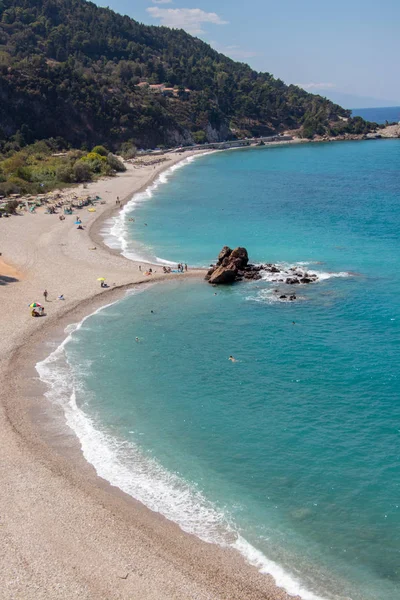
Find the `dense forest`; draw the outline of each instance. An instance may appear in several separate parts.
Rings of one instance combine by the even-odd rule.
[[[288,86],[268,73],[258,73],[245,64],[236,62],[215,51],[207,44],[181,30],[142,25],[132,19],[83,0],[0,0],[0,152],[4,153],[42,139],[55,138],[60,147],[68,145],[88,149],[95,144],[104,143],[112,150],[118,150],[122,144],[133,144],[141,147],[168,146],[206,141],[216,141],[251,135],[266,135],[288,129],[301,128],[302,136],[311,137],[315,134],[365,133],[371,129],[361,118],[349,119],[350,113],[327,99],[308,93],[292,84]],[[164,84],[169,90],[152,89],[153,84]]]

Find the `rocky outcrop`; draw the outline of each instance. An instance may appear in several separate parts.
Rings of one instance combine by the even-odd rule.
[[[233,250],[229,246],[224,246],[219,254],[215,265],[211,265],[205,278],[211,284],[230,284],[236,281],[247,280],[258,280],[263,278],[271,282],[279,282],[288,285],[297,285],[314,283],[318,281],[318,276],[314,273],[308,272],[299,267],[292,267],[288,268],[270,263],[257,265],[250,264],[246,248],[238,247]],[[289,300],[295,300],[296,296],[293,294],[288,294]],[[287,295],[282,295],[281,298],[285,299]]]
[[[224,246],[218,256],[218,259],[216,265],[212,265],[206,276],[206,280],[208,280],[210,284],[228,284],[238,280],[241,280],[246,272],[248,273],[248,254],[246,248],[238,247],[233,250],[227,246]]]

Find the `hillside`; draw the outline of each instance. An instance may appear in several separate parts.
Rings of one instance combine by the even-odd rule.
[[[349,117],[349,112],[324,98],[309,94],[294,85],[288,86],[268,73],[257,73],[248,66],[234,61],[217,52],[205,43],[181,30],[142,25],[130,18],[81,0],[0,0],[0,140],[20,146],[42,139],[59,137],[61,145],[65,142],[76,147],[106,142],[111,149],[118,149],[124,141],[144,147],[221,140],[248,135],[268,134],[286,129],[302,128],[304,136],[309,137],[316,133],[334,135],[345,130],[351,133],[369,132],[369,127],[361,118],[344,121],[338,117]],[[168,90],[149,87],[156,84],[163,84]]]

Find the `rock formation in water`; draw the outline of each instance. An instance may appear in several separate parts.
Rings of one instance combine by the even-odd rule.
[[[249,265],[248,253],[246,249],[242,247],[238,247],[233,250],[227,246],[224,246],[218,257],[216,265],[212,265],[206,276],[206,280],[211,284],[227,284],[242,280],[243,278],[250,279],[261,279],[260,273],[262,266]]]
[[[258,280],[263,278],[261,272],[275,274],[269,281],[281,282],[289,285],[314,283],[318,281],[318,275],[304,271],[298,267],[292,267],[286,270],[273,264],[255,265],[249,263],[248,253],[246,248],[238,247],[233,250],[229,246],[224,246],[218,256],[216,264],[210,267],[205,278],[211,284],[228,284],[245,279],[248,280]]]

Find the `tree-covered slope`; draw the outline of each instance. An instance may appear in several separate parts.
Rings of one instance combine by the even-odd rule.
[[[142,25],[130,18],[81,0],[0,0],[0,139],[8,140],[12,138],[21,144],[40,139],[59,136],[74,146],[104,142],[115,148],[128,139],[139,146],[171,145],[199,140],[220,140],[248,134],[266,134],[290,128],[303,127],[305,135],[331,133],[345,128],[349,131],[369,129],[362,120],[345,122],[338,117],[349,117],[349,112],[321,97],[309,94],[294,85],[288,86],[268,73],[257,73],[245,64],[235,62],[214,50],[210,46],[180,30]],[[142,81],[176,88],[176,92],[165,95],[137,85]]]

